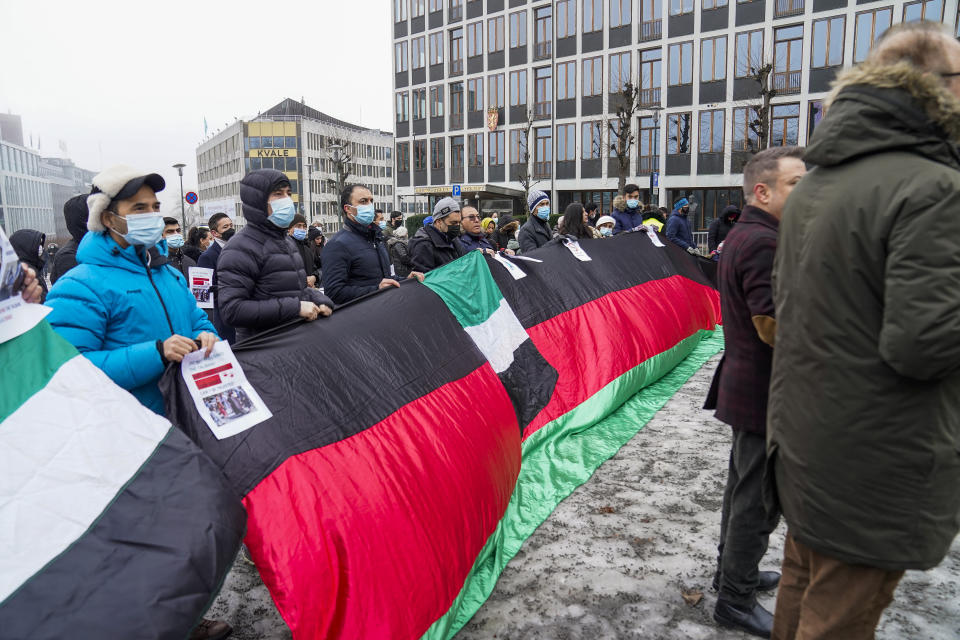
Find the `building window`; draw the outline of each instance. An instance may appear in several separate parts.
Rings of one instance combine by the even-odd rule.
[[[943,18],[943,4],[942,0],[922,0],[914,2],[910,2],[904,5],[903,12],[903,22],[908,22],[924,20],[935,22],[941,22]]]
[[[600,121],[583,122],[581,126],[582,132],[582,144],[581,157],[586,160],[597,159],[601,158],[603,154],[602,131],[604,124]]]
[[[576,95],[576,61],[571,61],[557,64],[557,100],[575,99]]]
[[[841,66],[843,62],[843,58],[845,23],[845,17],[841,15],[834,17],[813,21],[813,40],[811,48],[812,59],[811,66],[817,68]]]
[[[597,57],[589,58],[583,60],[583,96],[595,96],[602,95],[603,88],[602,85],[602,76],[603,70],[602,57],[598,56]]]
[[[471,112],[478,112],[483,111],[483,92],[482,88],[483,78],[472,78],[467,81],[467,110]]]
[[[811,101],[809,104],[808,131],[807,140],[808,145],[813,134],[816,127],[822,119],[824,114],[823,101]]]
[[[438,32],[429,35],[430,45],[430,64],[433,65],[442,64],[444,59],[443,56],[443,32]]]
[[[671,16],[681,15],[691,13],[694,11],[694,0],[670,0],[669,11]]]
[[[510,15],[510,43],[511,48],[516,48],[526,46],[527,42],[527,11],[519,11]]]
[[[576,0],[559,0],[556,2],[557,18],[557,38],[576,37]]]
[[[412,91],[412,104],[413,120],[425,119],[426,115],[426,89],[421,88]]]
[[[623,53],[610,55],[610,74],[609,93],[611,95],[622,92],[627,83],[631,82],[631,54],[629,51]]]
[[[493,53],[502,52],[504,49],[504,16],[499,16],[488,20],[488,52]]]
[[[511,164],[523,164],[527,162],[528,158],[527,141],[524,130],[518,129],[510,130],[511,150]]]
[[[552,54],[553,25],[552,20],[552,7],[547,6],[535,9],[535,41],[534,58],[539,59],[550,58]]]
[[[726,46],[727,40],[725,36],[701,39],[701,82],[712,82],[725,80],[726,64]]]
[[[489,138],[488,151],[488,160],[490,166],[499,166],[504,164],[504,131],[496,131],[488,134]]]
[[[619,119],[613,119],[608,122],[609,138],[608,153],[608,157],[612,159],[617,158],[617,150],[622,143],[620,139],[620,135],[621,125]]]
[[[430,87],[431,117],[444,117],[444,94],[442,86],[438,86],[436,87]]]
[[[775,105],[772,107],[771,128],[771,139],[770,141],[772,146],[795,146],[798,144],[799,124],[799,115],[800,109],[799,104],[787,104],[785,105]]]
[[[545,178],[550,177],[551,173],[552,153],[552,132],[550,127],[541,127],[534,130],[535,147],[534,160],[534,177],[541,178]]]
[[[467,25],[467,53],[468,57],[474,57],[483,54],[482,24],[481,20]]]
[[[425,43],[425,38],[421,36],[422,37],[415,38],[411,40],[412,52],[412,65],[413,69],[419,69],[424,67],[426,62]]]
[[[757,69],[763,66],[763,30],[738,33],[736,39],[735,78],[741,78],[752,77]]]
[[[640,51],[640,93],[639,98],[641,106],[659,105],[661,96],[661,64],[662,52],[660,48]]]
[[[398,92],[396,95],[396,121],[399,123],[407,122],[409,120],[408,101],[408,92]]]
[[[399,23],[407,20],[407,0],[394,0],[394,18],[395,22]]]
[[[430,141],[431,147],[431,169],[436,170],[442,170],[445,168],[444,155],[445,142],[443,138],[437,138]]]
[[[802,63],[803,25],[784,27],[775,29],[773,87],[780,94],[798,93],[801,87]]]
[[[563,124],[557,125],[557,162],[576,161],[576,125],[572,123],[570,124]]]
[[[641,117],[638,138],[638,174],[643,175],[659,170],[659,120],[654,117]]]
[[[683,42],[669,45],[669,85],[674,86],[692,84],[692,42]]]
[[[535,70],[535,94],[534,117],[538,118],[549,117],[552,112],[552,88],[551,67],[542,67]]]
[[[589,33],[603,30],[603,0],[583,0],[583,33]]]
[[[404,41],[395,45],[395,69],[396,73],[406,72],[408,68],[408,42]]]
[[[483,167],[483,133],[476,133],[468,135],[468,163],[470,167]]]
[[[630,25],[632,21],[632,0],[610,0],[610,29]]]
[[[699,112],[699,149],[700,153],[723,153],[724,149],[724,110],[707,110]]]
[[[429,0],[429,9],[431,13],[439,12],[442,11],[443,6],[442,4],[442,0]]]
[[[779,18],[800,15],[804,14],[804,0],[775,0],[774,5],[774,18]]]
[[[854,50],[854,64],[859,63],[865,60],[871,48],[878,38],[891,26],[892,14],[892,7],[857,13]]]
[[[450,124],[451,128],[458,128],[463,126],[463,82],[455,82],[450,84],[450,102],[451,106],[450,113]]]
[[[673,155],[690,154],[691,119],[691,113],[675,113],[668,115],[668,130],[667,153]]]
[[[397,143],[397,172],[405,172],[409,171],[409,143]]]
[[[448,16],[450,21],[454,21],[461,20],[463,16],[463,0],[449,0],[449,14]]]
[[[661,38],[662,33],[662,9],[661,0],[641,0],[641,17],[640,40],[645,41]]]
[[[495,108],[500,108],[504,107],[504,74],[495,74],[488,77],[488,107]]]
[[[710,10],[725,7],[728,5],[727,0],[703,0],[703,4],[702,6],[703,10]]]
[[[519,106],[527,104],[527,70],[520,70],[510,72],[510,94],[511,106]]]
[[[414,18],[423,17],[425,12],[425,0],[411,0],[411,16]]]
[[[427,168],[426,140],[420,140],[418,141],[414,141],[413,145],[414,155],[414,167],[415,171],[425,171]]]
[[[463,72],[463,28],[457,28],[450,31],[450,70],[451,74],[459,74]]]

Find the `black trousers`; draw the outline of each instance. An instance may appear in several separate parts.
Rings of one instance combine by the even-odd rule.
[[[717,572],[719,579],[719,598],[739,607],[752,608],[756,602],[756,591],[759,563],[767,549],[769,536],[779,521],[779,513],[769,514],[764,506],[762,497],[763,477],[766,455],[766,436],[734,429],[730,456],[727,482],[723,500]]]

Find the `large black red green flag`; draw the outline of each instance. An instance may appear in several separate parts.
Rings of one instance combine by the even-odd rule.
[[[448,638],[457,631],[486,599],[504,565],[554,507],[629,439],[707,357],[718,350],[719,297],[693,258],[673,246],[655,247],[645,234],[629,234],[612,239],[581,242],[591,261],[579,261],[566,247],[554,243],[530,255],[543,262],[516,262],[522,278],[477,251],[429,274],[424,285],[413,282],[337,310],[331,318],[269,332],[234,348],[239,361],[273,416],[239,435],[218,440],[197,413],[179,374],[169,371],[162,383],[170,415],[213,459],[242,498],[248,514],[247,546],[294,638]]]

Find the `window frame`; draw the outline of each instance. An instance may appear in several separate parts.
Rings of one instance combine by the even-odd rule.
[[[609,0],[609,24],[610,29],[632,26],[632,0]]]
[[[577,80],[576,75],[577,67],[576,60],[570,60],[556,63],[555,80],[557,84],[556,89],[556,101],[574,99],[577,97]]]
[[[886,6],[862,11],[855,13],[853,56],[853,63],[858,64],[865,60],[873,46],[881,35],[893,25],[893,10],[892,6]],[[871,38],[862,58],[858,58],[859,30],[861,16],[872,15],[871,28]],[[882,12],[889,12],[889,20],[886,29],[880,33],[876,33],[877,17]]]
[[[602,96],[604,88],[603,75],[603,56],[599,55],[582,59],[582,96],[587,97]],[[588,74],[587,67],[590,62],[590,71]],[[590,82],[590,88],[586,85]],[[599,71],[596,67],[599,66]],[[593,91],[592,93],[587,91]]]
[[[504,16],[495,16],[487,20],[487,54],[503,52],[505,47],[504,28]]]
[[[573,162],[577,160],[577,152],[576,123],[562,123],[556,125],[556,162]]]
[[[724,141],[725,133],[725,109],[706,109],[698,112],[698,149],[699,153],[718,153],[723,154],[725,151],[725,145]],[[704,135],[704,116],[708,116],[709,137]],[[716,138],[716,129],[718,122],[720,130],[719,145],[719,149],[715,148]],[[705,142],[708,142],[705,149]]]
[[[811,36],[811,47],[810,69],[837,67],[843,66],[845,46],[845,30],[846,14],[839,14],[818,19],[812,21]],[[838,20],[840,21],[840,60],[836,63],[831,63],[831,43],[833,40],[834,30],[833,23]],[[825,25],[826,30],[825,41],[825,46],[820,50],[813,46],[816,41],[819,25]],[[824,57],[823,64],[817,64],[816,57],[821,51]]]
[[[693,55],[693,41],[687,41],[671,43],[668,48],[668,86],[681,86],[692,85]],[[674,83],[673,78],[674,73],[673,54],[675,47],[679,54],[680,71],[678,73],[678,82]],[[686,56],[689,61],[689,79],[684,83],[683,62],[684,58],[684,52],[688,53]]]
[[[692,140],[692,112],[676,112],[667,114],[667,155],[687,155],[691,154]],[[680,118],[685,116],[687,121],[686,139],[686,151],[680,149],[680,124],[679,126]],[[675,127],[677,131],[676,140],[676,151],[671,152],[671,127]],[[673,124],[675,118],[677,125]]]
[[[602,32],[604,27],[603,10],[604,0],[583,0],[582,21],[582,33],[589,33]]]
[[[528,70],[525,68],[510,71],[510,106],[525,106],[529,105],[528,98],[529,89],[528,84]],[[516,93],[522,93],[523,98],[523,102],[514,102]],[[517,85],[514,84],[514,77],[517,77]],[[517,91],[513,91],[516,87]]]
[[[527,9],[509,13],[510,23],[510,48],[515,48],[526,47],[528,42]]]
[[[700,38],[701,52],[700,70],[701,72],[700,83],[726,81],[727,47],[727,35]],[[704,78],[704,73],[707,68],[705,63],[706,47],[706,43],[710,43],[711,56],[710,67],[712,71],[711,78],[707,79]],[[717,50],[717,45],[718,41],[722,41],[722,52],[718,57]],[[717,70],[719,62],[720,77],[717,77]]]
[[[599,160],[604,156],[603,131],[603,120],[581,121],[581,160]],[[594,155],[594,145],[598,145],[596,149],[596,155]]]
[[[608,57],[609,63],[609,75],[608,90],[610,96],[621,93],[626,84],[632,81],[632,50],[610,53]],[[623,60],[626,56],[626,78],[624,78],[623,67]],[[619,60],[616,66],[614,60],[615,58]]]

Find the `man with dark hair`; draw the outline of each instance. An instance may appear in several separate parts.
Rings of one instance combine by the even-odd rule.
[[[55,253],[50,270],[50,278],[51,284],[55,284],[58,279],[77,264],[76,253],[80,243],[87,231],[88,210],[86,202],[88,194],[73,196],[64,204],[63,213],[67,229],[72,239]]]
[[[241,181],[240,195],[247,224],[224,248],[218,263],[218,292],[221,311],[226,322],[237,329],[237,339],[241,340],[300,317],[308,321],[331,315],[334,305],[329,298],[307,285],[307,277],[302,260],[292,239],[287,233],[296,216],[290,182],[282,172],[270,169],[250,171]]]
[[[300,214],[296,214],[291,225],[288,230],[288,234],[292,239],[303,262],[306,275],[306,279],[308,287],[318,287],[318,281],[319,265],[317,264],[314,243],[309,240],[306,218]]]
[[[738,223],[727,237],[723,259],[719,261],[718,275],[725,340],[725,352],[715,374],[705,405],[705,409],[716,409],[716,417],[732,427],[732,444],[722,508],[720,537],[714,586],[719,592],[713,618],[722,625],[738,628],[761,637],[769,637],[773,621],[773,615],[757,602],[756,592],[775,588],[780,577],[777,572],[758,572],[758,565],[767,549],[768,539],[779,519],[779,512],[768,513],[763,503],[762,483],[766,451],[766,419],[767,395],[773,351],[771,271],[777,242],[777,231],[787,197],[806,172],[801,149],[794,147],[775,147],[755,154],[744,170],[744,190],[747,204]]]
[[[185,242],[180,223],[176,218],[170,217],[164,217],[164,229],[162,238],[166,243],[168,261],[183,274],[188,287],[189,287],[189,268],[197,266],[196,262],[182,252]],[[162,247],[162,243],[158,245]]]
[[[588,215],[588,224],[591,226],[596,227],[596,223],[602,212],[600,212],[596,203],[592,201],[588,201],[584,206],[584,208]]]
[[[416,270],[424,274],[452,261],[467,253],[460,242],[462,215],[459,203],[452,198],[447,197],[438,201],[434,208],[432,224],[418,230],[409,246],[411,260]],[[475,215],[476,210],[471,208]]]
[[[928,570],[941,562],[957,535],[960,506],[960,316],[960,151],[960,43],[940,24],[908,23],[888,29],[861,65],[839,72],[827,115],[817,127],[804,158],[814,167],[790,196],[781,225],[774,271],[777,328],[769,398],[767,475],[778,496],[788,527],[774,626],[775,638],[873,638],[876,626],[905,570]]]
[[[615,221],[614,234],[616,234],[634,229],[643,225],[643,218],[640,197],[640,189],[638,185],[634,184],[626,184],[623,191],[624,205],[624,210],[614,208],[611,214]]]
[[[386,226],[382,231],[385,239],[389,240],[392,236],[395,230],[402,226],[403,222],[403,217],[401,211],[393,211]]]
[[[691,225],[688,219],[688,216],[691,209],[691,203],[687,198],[683,197],[675,202],[673,211],[667,220],[666,229],[666,235],[669,240],[692,255],[698,256],[702,253],[695,244]],[[746,192],[746,181],[744,187]]]
[[[391,275],[391,265],[382,233],[378,226],[374,224],[376,213],[372,192],[368,188],[358,184],[349,184],[340,193],[340,205],[344,223],[343,228],[327,242],[323,252],[322,282],[325,292],[339,305],[376,291],[400,285]]]
[[[223,248],[236,232],[234,228],[232,219],[225,213],[214,213],[210,218],[207,225],[214,240],[201,255],[197,262],[197,266],[214,270],[212,282],[214,306],[212,321],[219,335],[225,340],[232,344],[236,339],[236,330],[225,322],[220,311],[218,296],[217,277],[216,269]]]
[[[465,252],[473,250],[480,250],[491,255],[495,254],[496,252],[492,244],[483,232],[479,211],[474,207],[469,205],[462,208],[461,212],[462,216],[461,220],[463,228],[463,234],[459,237],[459,241]]]

